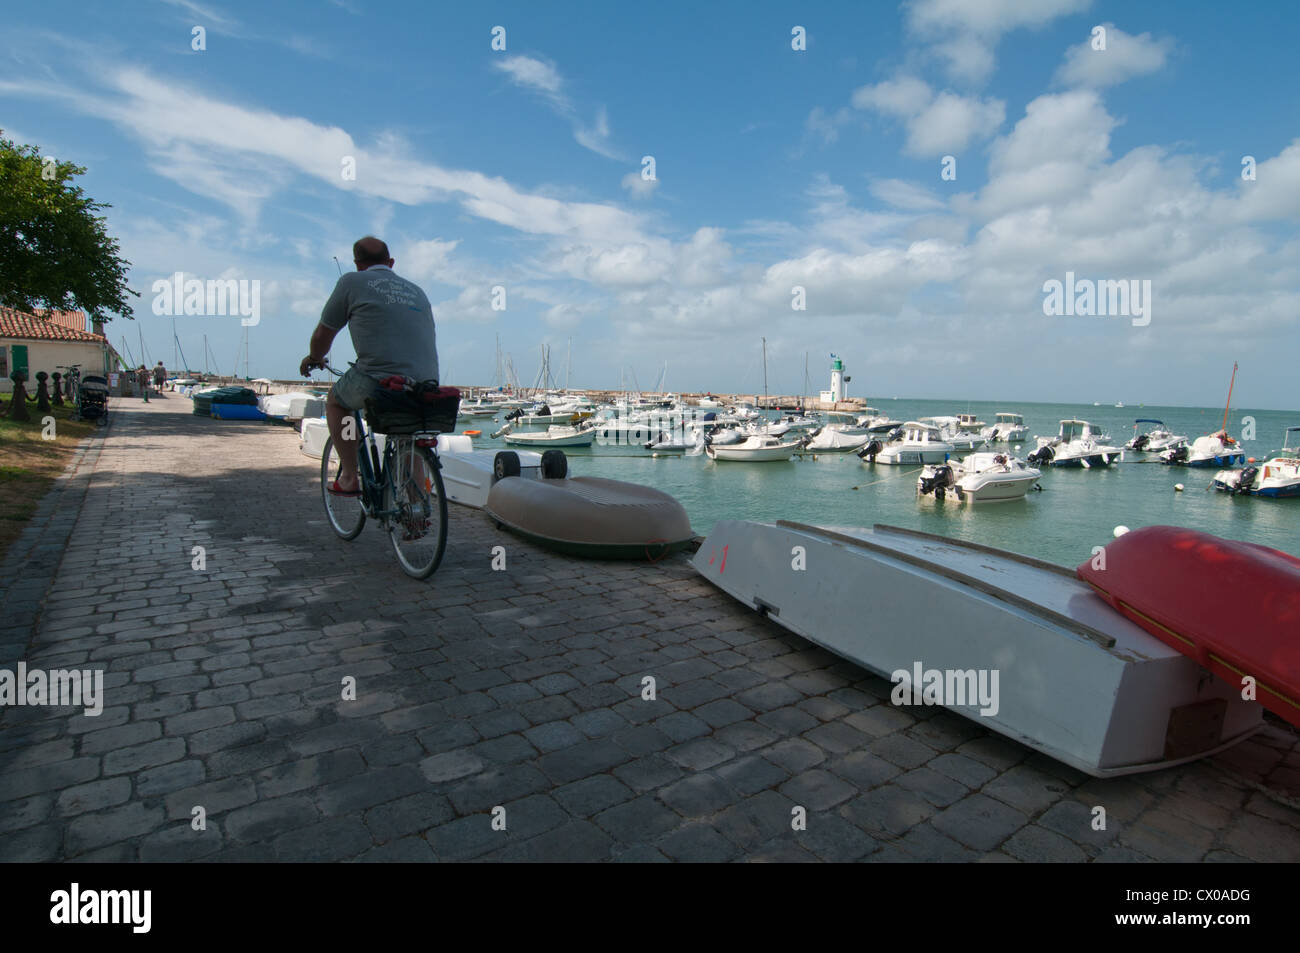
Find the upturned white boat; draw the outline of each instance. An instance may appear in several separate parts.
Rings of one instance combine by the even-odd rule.
[[[1045,464],[1062,468],[1085,468],[1102,467],[1123,461],[1123,449],[1109,445],[1105,436],[1088,422],[1080,420],[1062,420],[1057,438],[1038,438],[1038,449],[1029,455],[1028,462],[1038,466]]]
[[[507,444],[525,446],[560,447],[578,447],[591,446],[595,437],[595,431],[592,427],[550,426],[544,431],[514,433],[508,425],[503,430],[497,432]]]
[[[269,417],[290,420],[320,417],[324,412],[324,399],[317,394],[306,392],[290,392],[288,393],[263,395],[258,398],[258,407]]]
[[[995,424],[985,428],[981,433],[989,442],[1006,442],[1010,443],[1021,442],[1027,438],[1029,431],[1021,414],[1007,412],[998,412],[995,416]]]
[[[802,439],[782,443],[778,437],[766,434],[752,435],[741,442],[725,446],[718,446],[709,441],[705,443],[705,452],[712,458],[719,461],[759,462],[788,461],[794,452],[805,444]]]
[[[1272,457],[1259,464],[1250,463],[1239,470],[1224,469],[1216,473],[1213,484],[1216,489],[1232,493],[1274,498],[1300,498],[1300,446],[1290,446],[1293,439],[1300,441],[1300,427],[1287,428],[1283,448]]]
[[[902,437],[885,445],[874,457],[874,462],[886,465],[921,465],[943,462],[956,451],[953,444],[942,439],[940,428],[927,423],[912,421],[904,424]]]
[[[1241,698],[1240,688],[1215,677],[1120,614],[1069,570],[1031,558],[975,544],[884,526],[868,529],[725,521],[717,523],[692,560],[697,571],[716,586],[786,629],[893,682],[892,705],[943,705],[952,711],[1093,776],[1103,777],[1155,770],[1209,755],[1249,737],[1261,724],[1262,707]],[[792,552],[807,569],[792,572]]]
[[[926,466],[918,478],[918,496],[933,495],[941,501],[950,489],[960,501],[973,503],[998,502],[1024,499],[1029,490],[1037,484],[1042,472],[1009,454],[990,452],[982,452],[969,455],[958,462]]]

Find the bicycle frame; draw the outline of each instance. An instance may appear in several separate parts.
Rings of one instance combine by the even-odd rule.
[[[434,467],[440,467],[436,446],[436,433],[418,433],[387,438],[382,456],[375,436],[365,425],[360,411],[353,411],[352,416],[358,436],[358,468],[362,491],[361,501],[369,517],[379,519],[384,526],[401,512],[396,509],[383,509],[383,492],[388,483],[388,476],[394,464],[399,444],[410,449],[413,464],[416,458],[414,449],[423,443],[431,452]]]

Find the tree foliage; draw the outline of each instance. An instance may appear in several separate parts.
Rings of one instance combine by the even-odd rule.
[[[111,206],[93,201],[72,179],[85,174],[86,168],[42,156],[37,146],[19,145],[0,135],[0,305],[24,311],[83,309],[91,319],[108,320],[114,314],[130,318],[134,314],[127,297],[139,295],[126,286],[126,271],[131,263],[120,258],[118,242],[107,233],[106,219],[97,213]]]

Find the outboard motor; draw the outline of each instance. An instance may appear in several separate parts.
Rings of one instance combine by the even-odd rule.
[[[1134,438],[1129,445],[1129,449],[1140,451],[1144,450],[1150,441],[1150,434],[1141,434]]]
[[[1243,469],[1239,478],[1236,482],[1231,491],[1233,495],[1241,493],[1248,493],[1252,486],[1258,474],[1259,470],[1258,466],[1248,466]]]
[[[1189,450],[1187,446],[1183,445],[1169,452],[1165,458],[1165,462],[1171,464],[1178,464],[1187,462],[1189,454]]]
[[[1054,452],[1050,446],[1043,446],[1039,450],[1035,451],[1028,456],[1028,461],[1036,466],[1046,465],[1050,463],[1054,457]]]
[[[903,427],[897,427],[887,433],[886,440],[888,442],[892,442],[901,439],[903,435]]]
[[[503,419],[507,422],[519,419],[523,416],[523,408],[518,408],[506,414]]]
[[[919,490],[921,495],[933,493],[938,500],[944,499],[946,488],[954,485],[955,481],[952,468],[948,465],[939,465],[934,467],[931,477],[922,476],[919,480]]]
[[[998,438],[999,431],[997,427],[994,427],[990,434],[989,439],[988,437],[989,442],[996,442]]]
[[[544,403],[541,407],[537,412],[536,416],[547,416],[553,414],[548,404]]]
[[[878,454],[883,450],[883,444],[879,439],[874,439],[856,453],[860,458],[874,463]]]

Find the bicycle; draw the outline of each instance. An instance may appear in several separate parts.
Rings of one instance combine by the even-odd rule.
[[[68,419],[78,421],[82,419],[80,411],[80,364],[72,365],[56,365],[56,370],[65,371],[62,381],[66,401],[73,406]]]
[[[342,459],[329,437],[324,446],[321,463],[321,484],[323,500],[330,525],[340,538],[349,542],[359,536],[368,518],[377,520],[388,533],[399,563],[406,574],[418,579],[428,578],[439,566],[446,546],[448,511],[440,463],[436,453],[437,433],[433,431],[384,435],[382,451],[374,433],[365,423],[361,411],[353,411],[351,419],[358,437],[359,496],[344,495],[329,490],[340,473]],[[326,364],[323,368],[340,377],[340,372]]]

